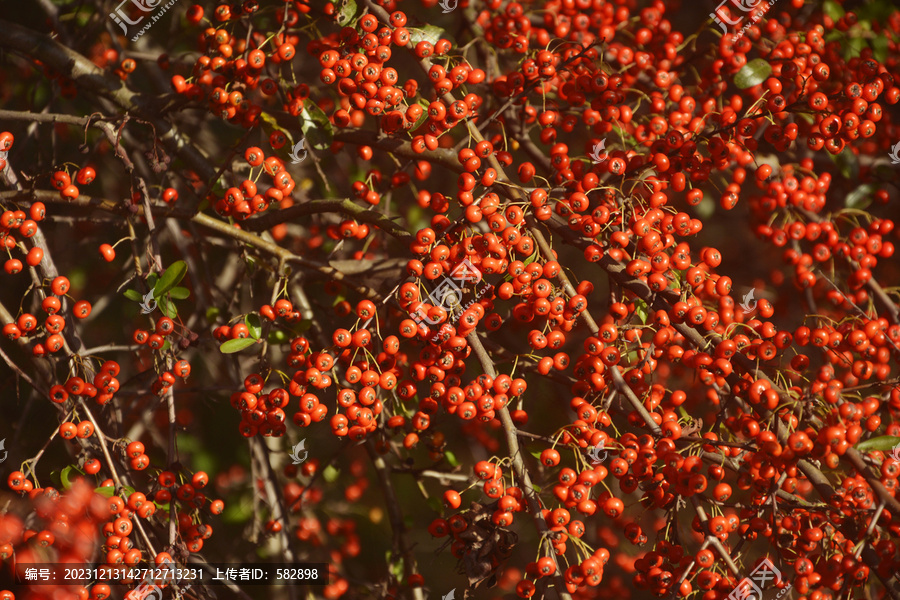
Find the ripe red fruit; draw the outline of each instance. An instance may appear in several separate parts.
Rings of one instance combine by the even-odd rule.
[[[96,177],[96,173],[95,169],[89,166],[85,166],[79,170],[76,176],[76,182],[80,185],[87,185],[91,183]]]
[[[111,245],[107,244],[101,244],[99,248],[100,255],[108,262],[112,262],[115,258],[115,250]]]

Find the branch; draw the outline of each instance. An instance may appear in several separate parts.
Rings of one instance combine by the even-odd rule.
[[[157,132],[161,132],[159,138],[169,150],[180,158],[203,178],[212,179],[215,173],[206,155],[189,140],[176,126],[165,119],[157,116],[157,111],[153,108],[155,100],[127,88],[123,81],[98,67],[84,56],[46,36],[10,21],[0,20],[0,48],[18,52],[68,77],[86,93],[108,99],[127,113],[134,113],[149,121]]]
[[[551,532],[543,516],[540,498],[535,490],[529,474],[523,460],[516,433],[517,429],[509,413],[508,407],[504,406],[496,412],[501,421],[509,450],[513,470],[525,497],[529,511],[542,538],[550,536]],[[490,358],[476,333],[472,332],[466,338],[486,374],[493,378],[497,378],[497,373]],[[555,552],[550,551],[549,555],[555,564],[554,587],[557,597],[561,600],[571,600],[571,596],[567,591],[563,573]]]
[[[366,450],[375,467],[384,497],[393,534],[392,543],[392,555],[402,555],[404,575],[407,578],[416,572],[416,564],[406,537],[406,528],[400,506],[400,502],[393,487],[389,470],[382,455],[378,454],[371,439],[367,439],[365,444]],[[415,600],[424,600],[421,586],[416,586],[411,589]]]

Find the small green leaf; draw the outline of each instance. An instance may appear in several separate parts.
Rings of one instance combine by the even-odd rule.
[[[837,166],[842,176],[846,179],[854,181],[859,179],[860,167],[858,157],[850,149],[846,149],[835,156],[830,153],[826,153]]]
[[[286,343],[288,340],[287,336],[284,331],[280,330],[270,331],[268,338],[268,343],[275,345]]]
[[[323,477],[326,482],[331,483],[337,480],[340,474],[340,471],[332,465],[328,465],[323,472]]]
[[[165,294],[178,285],[187,273],[187,264],[183,261],[177,261],[168,267],[164,273],[156,283],[154,287],[154,298],[158,300],[164,296]]]
[[[441,514],[445,509],[442,504],[441,500],[436,496],[430,496],[426,502],[433,512],[437,514]]]
[[[772,73],[772,67],[768,62],[761,58],[757,58],[750,61],[739,70],[734,79],[735,85],[740,89],[746,89],[763,83]]]
[[[245,316],[245,323],[248,327],[250,336],[257,340],[259,339],[261,335],[262,329],[260,321],[259,316],[253,313],[251,313]]]
[[[860,57],[862,50],[866,48],[867,44],[866,40],[860,37],[846,37],[843,46],[844,53],[846,58]]]
[[[453,453],[449,451],[445,451],[444,455],[447,463],[454,467],[459,466],[459,461]]]
[[[223,513],[221,517],[224,523],[235,524],[247,522],[252,515],[252,502],[249,498],[242,501],[227,502]]]
[[[158,276],[154,273],[150,275],[149,275],[147,279],[147,284],[152,290],[155,286],[158,280]]]
[[[263,111],[260,115],[263,129],[269,137],[278,132],[283,134],[288,141],[284,146],[276,150],[275,153],[284,160],[290,160],[290,153],[295,143],[294,138],[290,131],[281,126],[273,116]]]
[[[95,488],[94,492],[102,495],[108,497],[112,497],[115,493],[115,486],[105,486],[101,487]]]
[[[863,184],[858,186],[847,195],[845,199],[845,207],[850,208],[863,210],[871,204],[872,195],[876,190],[875,186],[868,184]]]
[[[390,572],[396,581],[405,581],[404,574],[403,564],[404,562],[402,556],[393,557],[391,551],[386,551],[386,563],[389,567]]]
[[[879,35],[869,40],[869,43],[873,51],[873,58],[880,63],[884,62],[887,56],[888,50],[888,38],[884,35]]]
[[[213,324],[220,313],[220,309],[215,307],[211,307],[207,309],[207,310],[205,315],[206,319],[209,324]]]
[[[181,300],[187,299],[190,295],[190,290],[186,288],[182,287],[173,287],[169,292],[169,296],[174,299]]]
[[[329,148],[333,141],[334,132],[333,127],[326,114],[314,102],[306,102],[303,109],[300,114],[301,122],[301,129],[308,145],[312,148],[319,150],[325,150]]]
[[[434,45],[440,39],[444,33],[444,29],[431,25],[427,25],[422,28],[408,28],[409,34],[409,43],[412,48],[421,41],[427,41]]]
[[[60,477],[61,483],[64,489],[69,490],[72,486],[77,477],[84,474],[78,468],[72,465],[69,465],[62,470]]]
[[[165,297],[160,297],[158,300],[158,307],[163,314],[172,319],[176,318],[178,313],[174,303]]]
[[[414,124],[410,130],[414,132],[417,129],[422,125],[429,116],[428,110],[425,110],[420,116]]]
[[[238,352],[257,343],[257,340],[249,337],[247,338],[240,338],[228,340],[220,346],[220,352],[228,354]]]
[[[825,0],[822,9],[824,14],[831,18],[833,21],[837,21],[845,15],[845,11],[841,5],[834,0]]]
[[[641,320],[642,324],[646,324],[649,316],[649,308],[645,302],[639,299],[635,299],[635,313]]]
[[[131,289],[126,289],[123,295],[128,299],[137,302],[143,302],[143,297],[140,293],[135,290]]]
[[[867,452],[875,450],[886,451],[890,450],[899,444],[900,444],[900,437],[892,436],[878,436],[858,443],[855,447],[861,452]]]
[[[347,26],[353,19],[357,12],[357,5],[355,0],[339,0],[336,2],[331,2],[336,5],[336,21],[339,26]]]

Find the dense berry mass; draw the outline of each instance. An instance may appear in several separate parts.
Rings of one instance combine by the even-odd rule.
[[[10,428],[0,446],[8,493],[0,513],[0,565],[21,571],[15,587],[0,577],[0,600],[149,600],[220,593],[205,582],[142,582],[123,567],[264,562],[327,563],[327,584],[309,590],[327,599],[465,597],[723,599],[788,593],[805,600],[900,598],[900,299],[895,251],[900,159],[900,10],[885,0],[686,3],[657,0],[366,0],[343,2],[275,0],[147,6],[44,2],[1,20],[0,237],[6,251],[0,289],[0,400]],[[114,577],[23,584],[25,564],[45,562],[116,568]],[[242,598],[289,598],[286,588],[235,584]]]

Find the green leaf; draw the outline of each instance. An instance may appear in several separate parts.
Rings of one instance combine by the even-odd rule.
[[[182,300],[187,299],[190,295],[190,290],[186,288],[182,287],[173,287],[169,292],[169,296],[174,299]]]
[[[879,35],[869,40],[869,43],[873,51],[873,58],[880,63],[884,62],[887,56],[888,50],[888,38],[884,35]]]
[[[900,437],[894,436],[878,436],[858,443],[855,447],[861,452],[866,452],[875,450],[886,451],[890,450],[899,444],[900,444]]]
[[[845,11],[841,5],[834,0],[825,0],[822,9],[824,14],[831,18],[832,20],[837,21],[845,15]]]
[[[261,335],[262,329],[260,321],[259,316],[254,313],[251,313],[245,316],[245,323],[248,327],[250,336],[257,340],[259,339]]]
[[[413,132],[421,126],[429,116],[427,108],[420,116],[409,131]]]
[[[256,339],[248,337],[249,338],[241,338],[228,340],[220,346],[220,352],[228,354],[238,352],[257,343]]]
[[[635,313],[641,320],[642,324],[646,324],[649,316],[649,308],[645,302],[639,299],[635,299]]]
[[[436,496],[431,496],[426,501],[427,505],[431,508],[433,512],[437,514],[441,514],[445,509],[440,499]]]
[[[860,37],[848,37],[844,39],[843,47],[845,58],[849,58],[860,57],[862,50],[866,48],[867,44],[866,40]]]
[[[393,557],[391,551],[386,551],[386,563],[389,567],[390,572],[396,581],[400,582],[405,580],[404,575],[403,560],[402,556]]]
[[[273,345],[277,345],[282,344],[287,342],[288,340],[287,336],[284,331],[280,330],[276,330],[270,332],[268,336],[268,343]]]
[[[158,300],[164,296],[168,292],[178,285],[187,273],[187,264],[183,261],[177,261],[167,268],[154,287],[154,298]]]
[[[305,103],[303,109],[300,114],[301,122],[301,128],[308,145],[312,148],[319,150],[325,150],[329,148],[333,141],[334,133],[333,126],[324,112],[315,103],[310,101]]]
[[[846,149],[835,156],[830,153],[826,153],[836,164],[842,176],[846,179],[854,181],[859,179],[859,171],[860,173],[859,161],[856,155],[848,149]]]
[[[209,324],[213,324],[220,313],[220,309],[215,307],[211,307],[207,309],[207,310],[205,315],[206,319]]]
[[[244,499],[226,503],[225,509],[221,517],[223,522],[231,524],[246,523],[252,515],[252,501],[247,497]]]
[[[177,310],[173,302],[172,302],[166,297],[160,297],[158,300],[158,307],[163,314],[172,319],[175,319],[177,316]]]
[[[459,466],[459,462],[455,455],[451,451],[446,451],[444,454],[446,460],[450,465],[454,467]]]
[[[84,474],[78,468],[72,465],[69,465],[62,470],[60,478],[63,488],[67,490],[71,488],[77,477]]]
[[[739,70],[734,79],[735,85],[740,89],[746,89],[763,83],[772,73],[772,67],[768,62],[761,58],[757,58],[750,61]]]
[[[279,132],[285,136],[288,141],[282,148],[275,150],[275,153],[284,160],[290,160],[290,153],[295,143],[294,138],[290,131],[281,126],[273,116],[263,111],[260,115],[263,129],[269,137],[276,132]]]
[[[123,295],[128,299],[137,302],[143,302],[143,297],[140,293],[135,290],[131,289],[126,289]]]
[[[709,219],[715,212],[716,204],[710,195],[705,195],[695,207],[698,217],[704,220]]]
[[[339,0],[336,2],[331,2],[336,5],[336,18],[337,24],[343,27],[348,25],[353,19],[357,12],[357,5],[355,0]]]
[[[858,186],[847,195],[845,199],[845,206],[848,208],[858,209],[862,210],[866,208],[870,205],[872,200],[871,196],[876,190],[875,186],[868,184],[863,184]]]
[[[96,488],[95,488],[94,492],[102,495],[109,498],[115,495],[115,486],[105,486]]]
[[[147,285],[152,289],[154,288],[156,283],[158,280],[158,276],[154,273],[150,275],[149,275],[147,279]]]
[[[434,45],[444,34],[444,29],[431,25],[427,25],[423,28],[408,28],[410,36],[409,43],[412,48],[421,41],[427,41]]]
[[[331,483],[335,482],[338,478],[340,474],[340,471],[332,465],[328,465],[323,472],[323,477],[326,482]]]

